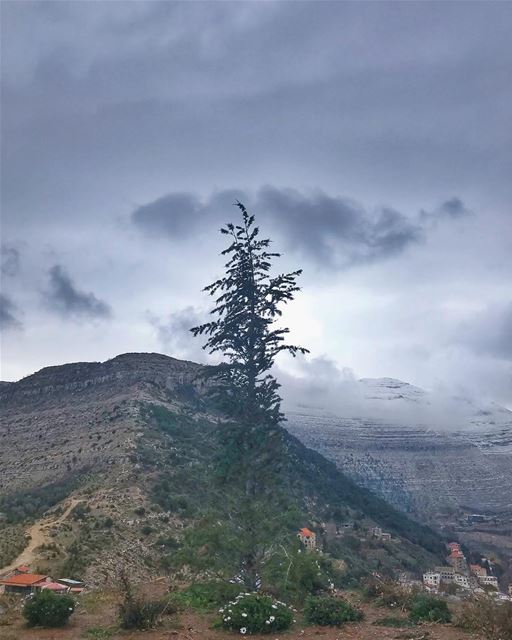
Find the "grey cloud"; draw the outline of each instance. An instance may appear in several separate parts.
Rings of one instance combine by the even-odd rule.
[[[0,328],[5,330],[10,329],[19,329],[23,326],[17,316],[18,310],[16,306],[10,298],[4,294],[0,294]]]
[[[66,317],[85,318],[107,318],[111,316],[111,310],[109,305],[105,302],[99,299],[92,293],[87,293],[77,289],[71,278],[61,265],[54,265],[49,272],[50,280],[49,287],[45,297],[46,306],[53,311],[57,312]]]
[[[353,265],[377,261],[399,254],[412,244],[419,242],[422,238],[423,232],[421,228],[401,213],[391,208],[383,208],[375,212],[370,212],[360,205],[348,199],[328,195],[320,191],[307,195],[291,189],[281,190],[274,187],[265,187],[259,191],[254,207],[255,212],[261,210],[274,221],[288,245],[320,264],[326,264],[333,268],[345,268]]]
[[[452,197],[444,202],[438,207],[431,211],[422,210],[420,213],[420,220],[424,223],[435,223],[444,219],[457,219],[466,217],[471,215],[472,211],[468,209],[462,200],[457,197]]]
[[[472,320],[465,323],[460,327],[456,340],[478,354],[491,356],[498,359],[512,361],[512,302],[509,303],[491,306],[475,316]]]
[[[197,197],[189,193],[173,193],[160,198],[153,202],[138,208],[132,214],[132,222],[140,228],[151,233],[159,234],[164,233],[176,238],[188,236],[197,224],[198,218],[204,208]]]
[[[332,270],[344,269],[352,266],[376,262],[397,256],[424,239],[433,220],[456,218],[468,215],[468,210],[460,199],[455,197],[446,201],[437,209],[428,213],[422,210],[418,216],[409,217],[393,208],[385,206],[371,211],[351,199],[327,194],[319,189],[306,194],[295,189],[283,189],[265,185],[254,194],[238,190],[217,191],[203,202],[193,193],[171,193],[148,204],[137,208],[131,215],[132,222],[141,230],[154,234],[168,236],[176,240],[190,237],[205,223],[219,226],[234,216],[229,207],[235,200],[240,199],[264,222],[270,234],[277,233],[285,247],[304,256],[317,265]]]
[[[204,362],[206,358],[206,354],[202,347],[202,343],[200,339],[194,339],[190,331],[192,327],[197,325],[204,321],[204,315],[192,306],[189,306],[171,313],[164,319],[149,314],[148,319],[150,323],[156,331],[158,340],[164,349],[176,357],[184,357],[199,362]]]
[[[15,276],[19,273],[20,267],[20,253],[18,249],[13,246],[9,245],[2,245],[1,252],[2,256],[1,267],[1,274],[5,276],[9,276],[11,277]]]

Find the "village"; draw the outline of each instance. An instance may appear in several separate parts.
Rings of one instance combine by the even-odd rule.
[[[406,587],[422,589],[429,593],[437,595],[458,596],[480,595],[487,594],[501,601],[512,601],[512,583],[508,585],[506,592],[500,591],[498,577],[492,573],[493,562],[486,558],[482,558],[481,564],[469,564],[458,542],[449,542],[447,546],[448,555],[446,565],[438,566],[424,573],[421,580],[414,576],[403,572],[398,576],[398,582]],[[316,533],[307,528],[301,528],[297,536],[307,550],[318,550]],[[371,527],[366,533],[367,537],[384,542],[392,542],[393,538],[390,533],[384,531],[379,527]],[[353,525],[348,524],[335,527],[335,535],[340,536]],[[329,529],[324,523],[320,528],[320,535],[325,535]]]
[[[37,592],[46,590],[58,594],[64,594],[78,596],[85,590],[85,583],[81,580],[70,578],[62,578],[54,579],[48,575],[31,572],[30,567],[23,565],[0,577],[0,593],[13,594],[17,594],[27,597]]]

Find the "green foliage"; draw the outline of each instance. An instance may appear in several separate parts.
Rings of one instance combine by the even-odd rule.
[[[16,523],[31,518],[35,518],[39,516],[51,507],[64,499],[78,486],[82,474],[76,474],[62,478],[59,481],[25,491],[19,491],[9,495],[0,497],[0,512],[6,513],[6,519],[8,523]]]
[[[106,628],[97,627],[93,627],[86,630],[83,634],[85,638],[92,640],[110,640],[112,637],[114,632],[112,629]]]
[[[242,593],[219,610],[221,615],[217,626],[243,634],[264,633],[272,633],[288,629],[293,622],[293,612],[287,605],[268,596],[254,593]]]
[[[134,599],[130,601],[124,601],[119,607],[119,621],[120,627],[127,630],[129,629],[148,630],[156,627],[166,607],[166,603],[162,601],[147,601],[140,599]]]
[[[27,545],[28,539],[25,534],[25,526],[21,524],[15,524],[7,525],[4,526],[0,525],[0,568],[7,565],[18,556]]]
[[[361,620],[363,616],[362,612],[356,608],[349,602],[341,598],[326,596],[311,596],[306,599],[304,610],[304,618],[307,623],[323,626],[339,626],[347,622],[355,622]]]
[[[308,351],[298,346],[285,344],[284,339],[289,332],[288,328],[275,328],[274,323],[282,314],[280,307],[292,300],[299,288],[295,282],[302,270],[275,276],[269,274],[273,260],[281,254],[269,251],[270,239],[259,239],[259,229],[242,203],[236,202],[243,217],[240,225],[229,223],[220,232],[230,237],[230,245],[221,254],[229,257],[225,267],[226,275],[204,288],[212,296],[217,296],[214,307],[211,313],[216,319],[191,329],[195,336],[204,335],[209,336],[204,347],[211,353],[220,353],[228,360],[210,371],[217,381],[216,392],[221,399],[225,413],[245,426],[277,424],[283,417],[280,411],[281,399],[277,392],[280,386],[270,373],[275,357],[282,352],[287,352],[294,356]]]
[[[235,598],[240,592],[240,586],[224,581],[211,581],[202,583],[194,583],[185,589],[180,591],[174,592],[171,597],[171,601],[179,608],[190,608],[197,611],[206,612],[214,610],[227,601]]]
[[[455,622],[457,626],[467,631],[475,633],[489,640],[512,640],[512,602],[497,601],[489,596],[477,597],[470,600],[463,602],[458,612]]]
[[[372,623],[373,625],[378,626],[397,628],[409,628],[415,626],[414,622],[407,618],[403,618],[391,616],[387,616],[379,619]]]
[[[313,552],[305,552],[303,546],[295,542],[291,545],[279,547],[276,552],[265,564],[263,572],[263,583],[266,589],[270,590],[278,596],[294,603],[301,603],[306,596],[318,594],[331,586],[334,574],[331,560],[326,556]]]
[[[411,604],[409,616],[412,622],[429,622],[446,623],[451,621],[451,614],[445,601],[428,595],[417,595]]]
[[[23,616],[26,618],[28,626],[57,627],[61,627],[65,625],[73,612],[75,607],[75,601],[71,597],[64,595],[58,595],[48,590],[40,590],[34,594],[32,598],[26,602],[23,608]]]

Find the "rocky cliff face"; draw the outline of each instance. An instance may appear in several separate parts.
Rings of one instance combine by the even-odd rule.
[[[118,474],[129,464],[130,453],[135,449],[138,436],[137,415],[137,403],[148,398],[176,399],[196,391],[202,393],[202,383],[196,379],[201,366],[158,354],[125,354],[103,363],[78,363],[46,368],[15,383],[0,386],[0,494],[52,482],[79,475],[90,469],[100,470],[106,467],[118,467]]]
[[[461,398],[441,399],[418,388],[394,379],[362,380],[358,382],[361,401],[357,409],[363,415],[354,415],[354,405],[345,414],[331,415],[317,409],[304,407],[288,412],[288,429],[305,443],[321,452],[356,480],[380,494],[393,504],[422,518],[431,518],[452,511],[463,510],[501,513],[512,510],[512,412],[495,405],[482,409]]]
[[[299,407],[287,411],[287,428],[303,442],[323,454],[359,484],[368,487],[387,501],[420,521],[451,532],[475,548],[508,556],[512,564],[512,412],[495,405],[480,407],[464,398],[444,398],[394,379],[362,380],[355,383],[356,388],[350,395],[346,411],[341,408],[333,415],[314,407]],[[467,516],[476,513],[489,516],[479,523]]]

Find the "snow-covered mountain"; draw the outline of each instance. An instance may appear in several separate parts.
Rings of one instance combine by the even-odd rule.
[[[427,391],[394,378],[355,380],[341,383],[333,410],[327,411],[320,405],[326,400],[319,395],[303,393],[300,402],[287,406],[288,429],[306,444],[324,454],[360,483],[377,492],[390,502],[422,519],[434,519],[437,523],[446,525],[449,513],[453,519],[471,511],[499,514],[512,513],[512,412],[495,404],[477,405],[473,400]]]

